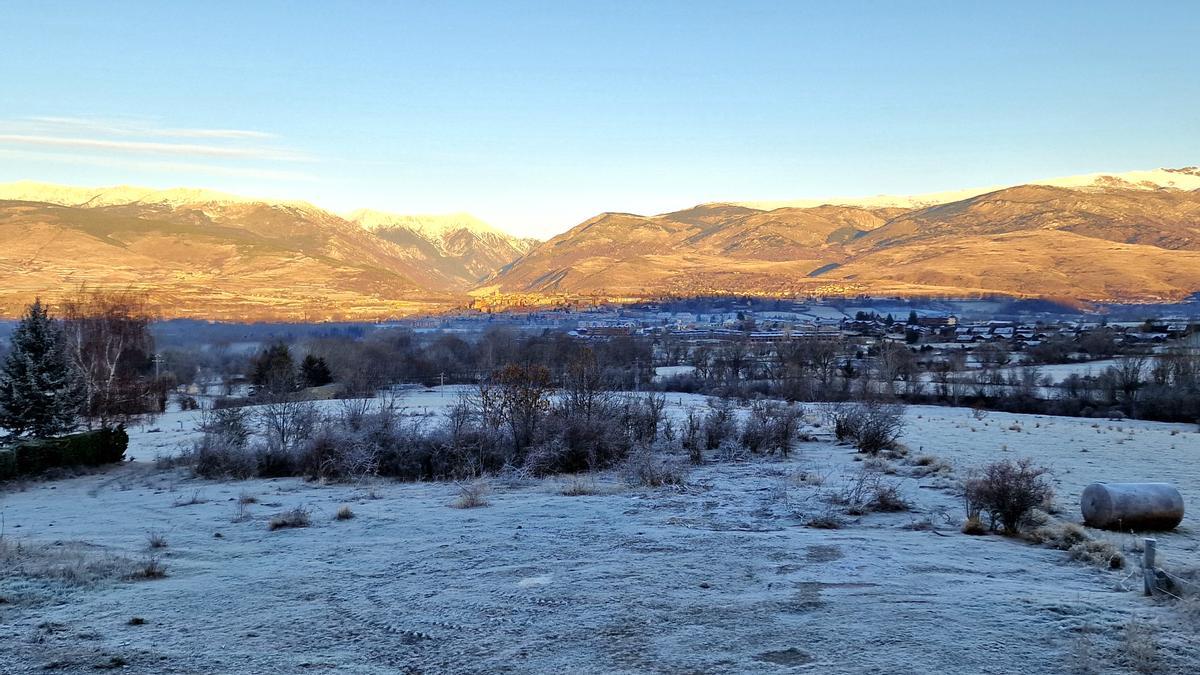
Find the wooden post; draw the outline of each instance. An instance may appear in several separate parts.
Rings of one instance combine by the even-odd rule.
[[[1155,566],[1156,539],[1152,538],[1144,538],[1144,545],[1143,566],[1144,588],[1144,592],[1146,596],[1152,596],[1156,589]]]

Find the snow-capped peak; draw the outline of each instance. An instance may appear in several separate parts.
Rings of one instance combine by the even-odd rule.
[[[31,201],[78,207],[96,207],[135,204],[177,206],[201,204],[219,204],[258,203],[310,208],[316,208],[306,202],[293,200],[273,200],[240,196],[206,189],[182,188],[159,189],[133,186],[80,187],[25,181],[0,184],[0,200]]]
[[[508,236],[497,228],[467,213],[435,214],[397,214],[365,209],[360,209],[347,214],[347,219],[370,231],[395,228],[405,228],[419,233],[427,237],[441,237],[449,233],[464,229],[477,234],[483,233]]]
[[[1200,167],[1193,166],[1174,169],[1167,168],[1113,173],[1093,173],[1030,181],[1025,184],[1043,185],[1073,189],[1127,189],[1150,190],[1164,189],[1195,190],[1200,189]],[[899,207],[904,208],[919,208],[953,202],[1004,189],[1013,185],[992,185],[994,186],[910,195],[880,195],[861,197],[836,197],[792,200],[731,202],[737,205],[762,210],[771,210],[784,207],[807,208],[825,205],[854,206],[865,208]]]

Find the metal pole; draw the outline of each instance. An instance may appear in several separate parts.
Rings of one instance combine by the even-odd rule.
[[[1144,588],[1144,592],[1147,597],[1153,595],[1156,588],[1155,567],[1156,539],[1152,538],[1144,538],[1144,545],[1143,566]]]

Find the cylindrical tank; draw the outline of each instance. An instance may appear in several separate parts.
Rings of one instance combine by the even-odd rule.
[[[1086,525],[1093,527],[1126,531],[1135,530],[1169,530],[1179,525],[1184,516],[1184,503],[1181,495],[1175,487],[1167,483],[1092,483],[1081,494],[1081,510]]]

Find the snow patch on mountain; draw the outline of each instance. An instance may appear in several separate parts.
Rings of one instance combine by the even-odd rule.
[[[1121,189],[1156,190],[1161,189],[1193,190],[1200,189],[1200,166],[1175,169],[1168,168],[1112,173],[1093,173],[1031,181],[1027,184],[1086,190]],[[735,205],[767,211],[782,208],[810,208],[824,205],[853,206],[863,208],[921,208],[958,201],[1007,188],[1012,185],[992,185],[994,186],[912,195],[879,195],[860,197],[835,197],[789,200],[767,200],[728,202]]]

